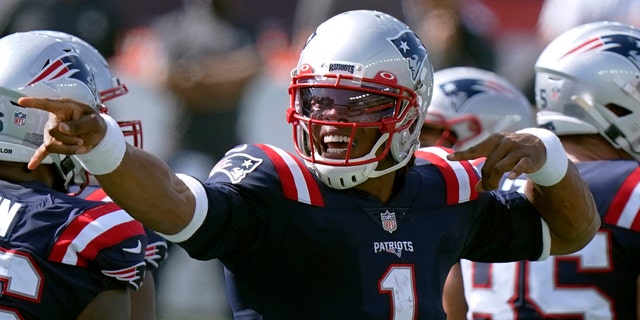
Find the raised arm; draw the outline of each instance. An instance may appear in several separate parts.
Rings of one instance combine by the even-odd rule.
[[[168,165],[156,156],[150,153],[127,144],[127,148],[121,163],[111,174],[95,175],[101,186],[110,197],[121,207],[136,219],[148,227],[163,234],[174,234],[180,231],[191,221],[195,207],[195,198],[188,186],[170,169]]]
[[[43,144],[33,157],[29,165],[30,170],[35,168],[48,153],[76,155],[96,177],[104,190],[114,201],[136,219],[155,231],[170,235],[181,231],[192,219],[196,205],[192,188],[197,188],[198,182],[185,176],[184,180],[190,182],[191,188],[171,170],[169,166],[155,155],[127,144],[117,124],[107,116],[101,115],[91,108],[81,103],[66,99],[21,98],[18,103],[24,106],[52,112]]]
[[[507,172],[512,179],[523,173],[527,175],[529,179],[525,190],[525,194],[549,227],[551,239],[550,253],[554,255],[566,254],[578,251],[591,241],[600,226],[600,220],[593,197],[588,186],[582,179],[576,167],[567,157],[558,138],[547,129],[529,128],[517,133],[495,134],[483,142],[467,150],[456,152],[450,156],[450,160],[467,160],[485,156],[488,157],[481,170],[482,178],[477,187],[480,190],[493,190],[497,188],[502,177]]]

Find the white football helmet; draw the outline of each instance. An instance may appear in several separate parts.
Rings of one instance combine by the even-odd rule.
[[[44,127],[50,114],[45,111],[20,107],[16,100],[21,96],[27,96],[57,98],[64,97],[82,102],[97,109],[99,104],[98,95],[92,70],[79,55],[77,50],[70,43],[47,36],[31,32],[19,32],[0,38],[0,160],[5,161],[28,163],[35,151],[43,142]],[[75,164],[69,156],[51,154],[41,163],[46,164],[54,164],[64,179],[65,188],[74,177],[80,180],[86,180],[86,175],[80,166]]]
[[[615,22],[606,22],[600,21],[586,24],[570,29],[553,40],[542,52],[535,65],[536,79],[535,83],[536,103],[539,110],[537,118],[537,124],[553,131],[558,135],[585,134],[600,134],[616,147],[624,150],[640,161],[640,30],[635,27]]]
[[[102,54],[90,44],[84,40],[70,34],[58,31],[46,30],[36,30],[35,33],[39,33],[71,43],[76,49],[85,62],[93,69],[96,86],[100,96],[100,101],[103,103],[100,108],[101,112],[108,114],[108,108],[103,104],[110,100],[128,93],[128,89],[120,80],[120,79],[112,74],[108,63]],[[126,121],[117,121],[125,136],[131,138],[132,144],[139,148],[143,148],[143,134],[140,120],[130,120]]]
[[[433,97],[424,122],[426,126],[433,126],[443,130],[442,135],[437,141],[435,145],[442,145],[447,141],[451,144],[453,149],[464,150],[477,144],[493,133],[500,132],[511,132],[521,129],[535,126],[535,118],[532,106],[524,94],[503,77],[489,71],[472,67],[452,67],[434,72],[434,88]]]
[[[405,166],[410,160],[418,147],[420,130],[431,97],[433,70],[427,51],[419,39],[404,23],[385,13],[367,10],[357,10],[340,14],[321,24],[310,37],[301,53],[298,64],[292,71],[292,83],[289,89],[291,104],[287,114],[287,121],[293,125],[294,144],[297,152],[324,183],[336,189],[350,188],[363,182],[371,177],[377,177]],[[379,130],[380,137],[371,150],[365,156],[354,156],[351,149],[357,142],[354,137],[358,129],[373,128]],[[320,155],[328,149],[328,142],[341,146],[334,149],[346,154],[341,160]],[[343,131],[343,135],[323,136],[313,132],[320,126],[330,126]],[[377,169],[378,162],[388,156],[396,163],[383,170]],[[339,119],[328,119],[323,113],[328,110],[338,110],[342,113]]]

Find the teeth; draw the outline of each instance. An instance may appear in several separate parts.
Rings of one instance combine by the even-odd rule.
[[[326,152],[329,153],[342,153],[347,151],[347,148],[327,148]]]
[[[349,137],[347,136],[329,135],[324,137],[324,143],[345,143],[349,142]]]

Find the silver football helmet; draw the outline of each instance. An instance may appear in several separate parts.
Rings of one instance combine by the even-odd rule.
[[[425,119],[425,126],[432,126],[443,130],[435,145],[443,145],[447,140],[453,149],[462,150],[469,148],[482,141],[495,132],[511,132],[524,128],[535,126],[535,118],[532,106],[524,94],[506,79],[492,72],[472,67],[453,67],[437,71],[434,75],[434,89],[433,98]]]
[[[37,30],[32,32],[39,33],[71,43],[76,49],[85,62],[92,68],[94,74],[96,86],[99,93],[102,104],[100,107],[101,112],[108,114],[108,109],[103,103],[128,93],[128,89],[120,80],[119,78],[112,74],[108,62],[101,53],[90,44],[82,39],[70,34],[58,31],[46,30]],[[118,122],[125,136],[130,138],[133,145],[140,148],[143,148],[143,134],[140,120],[120,120]]]
[[[542,52],[535,65],[536,79],[535,83],[536,103],[539,110],[537,118],[538,124],[553,131],[558,135],[585,134],[599,134],[606,138],[612,145],[626,151],[640,161],[640,132],[639,128],[640,116],[640,30],[633,26],[612,22],[601,21],[586,24],[570,29],[553,40]]]
[[[17,103],[17,99],[22,96],[58,98],[63,97],[70,98],[85,103],[97,109],[99,105],[98,95],[92,70],[78,53],[75,47],[68,42],[33,32],[19,32],[0,38],[0,160],[6,161],[27,163],[43,141],[44,126],[50,114],[45,111],[20,107]],[[86,180],[85,172],[67,156],[51,154],[42,163],[55,165],[64,180],[65,188],[75,177],[80,180]]]
[[[365,10],[357,10],[339,14],[320,25],[310,37],[301,53],[297,66],[292,71],[292,83],[289,89],[291,104],[286,118],[293,126],[294,143],[296,151],[323,182],[332,188],[341,189],[350,188],[363,182],[372,177],[377,177],[405,166],[419,146],[420,129],[431,98],[433,70],[427,51],[421,41],[406,25],[390,15],[381,12]],[[352,149],[358,142],[356,135],[360,129],[378,129],[379,138],[370,151],[364,155],[356,155]],[[394,163],[388,168],[377,168],[379,161],[389,156]],[[330,127],[335,129],[332,134],[321,133],[320,127]],[[335,112],[339,115],[327,116],[327,112]]]

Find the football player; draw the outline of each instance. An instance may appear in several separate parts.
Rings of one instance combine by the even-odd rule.
[[[465,150],[489,137],[492,133],[507,132],[514,132],[520,129],[535,126],[534,108],[530,105],[525,95],[505,78],[493,72],[473,67],[453,67],[440,70],[434,73],[434,82],[433,97],[424,121],[421,134],[421,146],[443,146],[457,150]]]
[[[67,33],[49,30],[37,30],[32,32],[38,33],[68,42],[76,49],[78,53],[93,72],[96,86],[100,99],[100,112],[108,113],[106,102],[127,93],[128,89],[119,79],[111,73],[108,62],[100,52],[87,42],[77,37]],[[145,232],[147,236],[147,246],[144,251],[145,252],[146,270],[143,285],[140,289],[131,292],[132,315],[131,319],[135,320],[150,319],[155,319],[155,284],[153,272],[157,270],[159,266],[168,256],[168,248],[167,241],[152,230],[145,228]],[[134,146],[142,148],[143,144],[142,126],[139,120],[117,121],[124,134]],[[74,193],[85,199],[99,201],[112,201],[97,184],[71,186]]]
[[[292,73],[291,104],[286,117],[292,125],[297,157],[271,145],[241,145],[229,151],[214,167],[205,182],[174,172],[158,157],[127,144],[116,122],[79,102],[31,97],[19,99],[20,105],[52,112],[44,143],[29,165],[33,169],[48,152],[71,154],[96,176],[104,190],[130,214],[185,249],[194,259],[219,259],[226,266],[230,304],[236,317],[276,319],[443,319],[442,288],[451,266],[462,258],[486,261],[544,260],[549,254],[567,254],[580,249],[593,238],[600,224],[591,194],[563,150],[557,137],[548,130],[528,127],[526,132],[493,135],[470,150],[455,153],[439,148],[418,151],[420,131],[432,93],[432,67],[425,47],[414,33],[400,20],[379,11],[359,10],[342,13],[321,24],[309,38]],[[529,178],[526,194],[493,191],[505,171],[515,177],[526,172]],[[487,156],[481,177],[466,160]]]
[[[638,57],[640,30],[633,26],[612,22],[594,22],[575,27],[560,35],[545,48],[535,64],[536,77],[535,87],[538,124],[555,132],[561,139],[568,156],[576,163],[581,175],[591,188],[603,224],[593,240],[583,249],[571,254],[551,257],[544,261],[527,261],[490,264],[462,261],[465,289],[472,319],[637,319],[640,315],[639,291],[640,275],[640,221],[639,211],[640,167],[640,133],[637,126],[640,110],[640,61]],[[523,191],[526,179],[522,177],[515,180],[503,180],[500,189]]]
[[[130,315],[129,288],[136,290],[140,288],[145,272],[144,248],[148,243],[142,225],[114,204],[83,199],[68,194],[70,185],[76,182],[84,183],[87,177],[81,167],[70,157],[51,154],[44,159],[43,165],[33,170],[27,169],[27,163],[44,139],[42,134],[49,114],[40,110],[22,108],[17,104],[18,97],[26,95],[53,98],[65,97],[84,102],[97,112],[99,102],[93,72],[72,44],[40,34],[28,32],[11,34],[0,39],[0,213],[2,217],[0,221],[0,270],[3,287],[0,297],[0,319],[128,319]]]
[[[534,112],[525,95],[505,78],[490,71],[472,67],[453,67],[440,70],[434,73],[434,88],[432,101],[425,118],[420,137],[421,146],[442,146],[456,150],[465,150],[489,137],[492,133],[507,132],[514,132],[518,130],[534,126],[535,122]],[[443,303],[448,319],[465,319],[468,309],[464,294],[463,281],[459,263],[452,267],[445,283],[443,295]],[[481,163],[484,159],[473,160]]]

